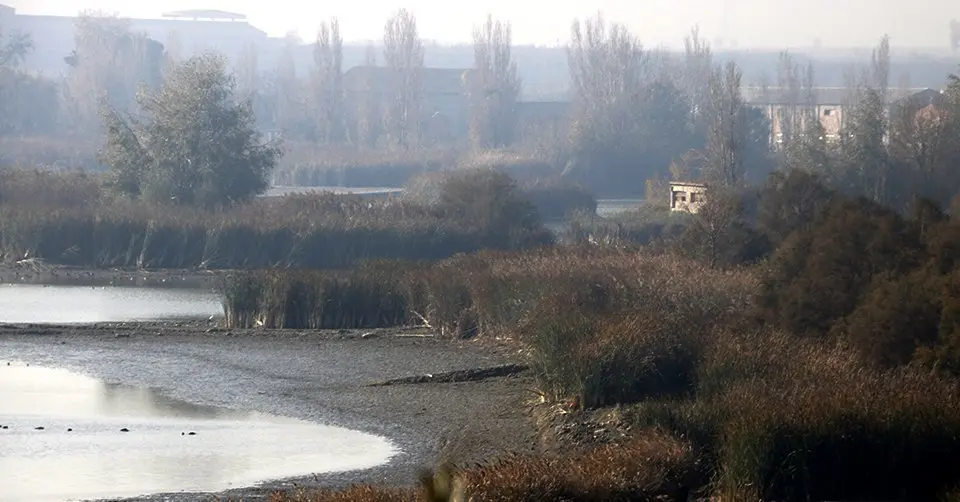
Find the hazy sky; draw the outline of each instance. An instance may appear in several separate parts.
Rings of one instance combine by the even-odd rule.
[[[0,0],[24,13],[72,15],[85,8],[96,9],[131,17],[157,17],[164,11],[186,9],[218,9],[247,14],[251,23],[276,36],[295,29],[304,39],[313,39],[318,22],[331,16],[339,17],[344,38],[348,40],[380,39],[384,20],[397,8],[405,7],[416,14],[423,38],[446,42],[469,40],[472,26],[489,14],[512,21],[516,43],[558,44],[566,42],[572,20],[602,11],[607,18],[628,24],[647,45],[679,45],[691,26],[697,24],[711,41],[722,35],[726,23],[728,40],[735,40],[740,47],[769,47],[776,48],[810,46],[816,38],[825,46],[871,46],[885,33],[890,33],[894,47],[918,46],[946,47],[948,43],[948,21],[955,17],[960,18],[960,0],[751,0],[600,0],[591,2],[567,0],[489,0],[477,1],[397,0],[310,1],[292,0]]]

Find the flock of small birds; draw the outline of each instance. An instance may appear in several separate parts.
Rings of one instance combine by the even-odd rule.
[[[181,432],[181,436],[194,436],[198,434],[193,431],[188,432]],[[43,426],[34,427],[34,430],[41,431],[47,429]],[[10,426],[6,425],[0,425],[0,430],[8,430]],[[121,432],[131,432],[128,428],[124,427],[119,430]],[[71,428],[67,428],[66,431],[71,432],[74,430]]]
[[[187,432],[181,432],[181,436],[194,436],[198,434],[194,431]],[[0,430],[9,430],[9,426],[7,425],[0,424]],[[33,429],[39,431],[47,430],[44,426],[38,426]],[[128,428],[124,427],[124,428],[119,429],[119,432],[131,432]],[[73,432],[73,428],[67,428],[65,432]],[[7,367],[11,365],[10,362],[6,362]],[[28,362],[25,366],[29,366]]]

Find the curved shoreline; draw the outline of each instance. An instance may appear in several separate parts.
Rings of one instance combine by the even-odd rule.
[[[216,494],[178,493],[154,494],[127,500],[194,500],[201,494],[258,501],[276,490],[297,487],[342,487],[357,483],[407,486],[415,483],[417,471],[443,458],[465,463],[479,462],[510,452],[524,453],[536,450],[535,432],[522,404],[529,398],[530,376],[521,368],[514,348],[433,339],[403,330],[375,330],[376,336],[361,336],[369,331],[336,331],[216,330],[211,323],[196,320],[147,323],[107,323],[83,326],[26,325],[0,325],[0,349],[7,358],[86,373],[109,382],[152,387],[173,398],[199,404],[263,412],[346,428],[384,437],[401,450],[388,463],[372,469],[277,480],[259,486],[234,489]],[[481,376],[477,378],[454,378],[425,383],[416,376],[449,373]],[[374,385],[393,380],[412,380],[414,384]]]

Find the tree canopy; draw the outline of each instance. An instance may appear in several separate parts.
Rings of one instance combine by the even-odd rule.
[[[210,207],[226,205],[252,197],[267,188],[269,176],[282,153],[274,144],[265,143],[256,127],[250,101],[238,101],[235,96],[235,79],[227,71],[226,58],[212,54],[201,54],[176,65],[166,74],[159,91],[138,95],[139,116],[127,115],[110,107],[103,111],[106,136],[101,158],[112,170],[111,186],[122,193],[163,203],[194,204]]]

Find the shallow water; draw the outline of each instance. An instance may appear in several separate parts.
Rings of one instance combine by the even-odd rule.
[[[643,203],[643,199],[598,199],[597,203],[598,203],[596,214],[602,217],[609,217],[620,213],[639,210]]]
[[[387,440],[355,431],[261,414],[198,406],[167,398],[153,390],[111,384],[63,370],[4,363],[0,364],[0,502],[49,501],[126,497],[165,492],[217,491],[248,486],[267,480],[374,467],[387,461],[396,451]]]
[[[180,318],[206,318],[212,315],[222,315],[222,303],[219,295],[209,291],[184,289],[95,286],[75,286],[16,284],[0,284],[0,322],[11,323],[81,323],[135,321]]]

